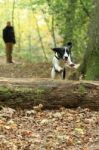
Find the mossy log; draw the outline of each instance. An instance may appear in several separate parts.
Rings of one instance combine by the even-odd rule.
[[[69,81],[63,80],[65,81],[60,80],[42,79],[17,79],[9,79],[1,78],[0,81],[0,106],[5,106],[14,108],[18,108],[20,107],[23,109],[31,109],[36,105],[43,104],[44,108],[51,109],[56,109],[62,106],[66,107],[67,108],[75,108],[79,107],[86,108],[90,108],[96,110],[98,110],[99,108],[99,81],[95,82],[96,81],[87,82],[89,81]]]

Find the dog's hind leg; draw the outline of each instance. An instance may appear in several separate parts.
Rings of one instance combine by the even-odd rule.
[[[56,73],[54,66],[51,71],[51,78],[54,79],[55,79]]]
[[[64,68],[61,75],[62,75],[62,79],[64,80],[66,76],[66,68],[64,66]]]

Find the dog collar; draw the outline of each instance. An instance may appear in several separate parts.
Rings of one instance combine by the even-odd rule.
[[[60,57],[55,55],[55,56],[59,61]]]

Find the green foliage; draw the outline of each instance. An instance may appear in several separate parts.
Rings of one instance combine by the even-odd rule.
[[[82,94],[86,92],[86,90],[84,86],[83,85],[79,85],[78,92],[82,93]]]
[[[36,88],[33,92],[35,98],[41,98],[41,95],[42,97],[45,93],[46,91],[47,90],[42,87],[43,88],[38,87],[40,88]]]
[[[4,86],[1,87],[0,85],[0,92],[9,93],[9,88],[8,88]]]
[[[87,66],[88,66],[86,74],[86,79],[89,80],[99,80],[99,55],[91,57],[91,59],[89,61]]]
[[[38,89],[35,89],[34,93],[39,96],[40,95],[44,94],[45,93],[45,89],[40,88],[36,88]]]
[[[83,6],[80,0],[60,0],[62,1],[55,0],[53,1],[49,0],[49,9],[51,13],[49,14],[54,14],[55,18],[56,26],[58,29],[59,33],[63,38],[63,45],[64,45],[70,40],[72,41],[74,46],[73,51],[76,58],[78,58],[80,59],[76,61],[80,61],[82,59],[86,45],[87,39],[87,26],[89,21],[89,17],[85,10],[87,10],[90,15],[90,13],[92,4],[91,0],[89,1],[85,1],[87,0],[81,1],[83,2]]]

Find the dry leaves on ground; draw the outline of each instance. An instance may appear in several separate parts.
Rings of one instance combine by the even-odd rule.
[[[99,145],[99,112],[88,110],[90,109],[83,109],[79,108],[75,110],[71,109],[60,108],[59,110],[43,110],[39,109],[27,110],[14,110],[10,108],[5,108],[3,107],[0,111],[0,150],[96,150]]]

